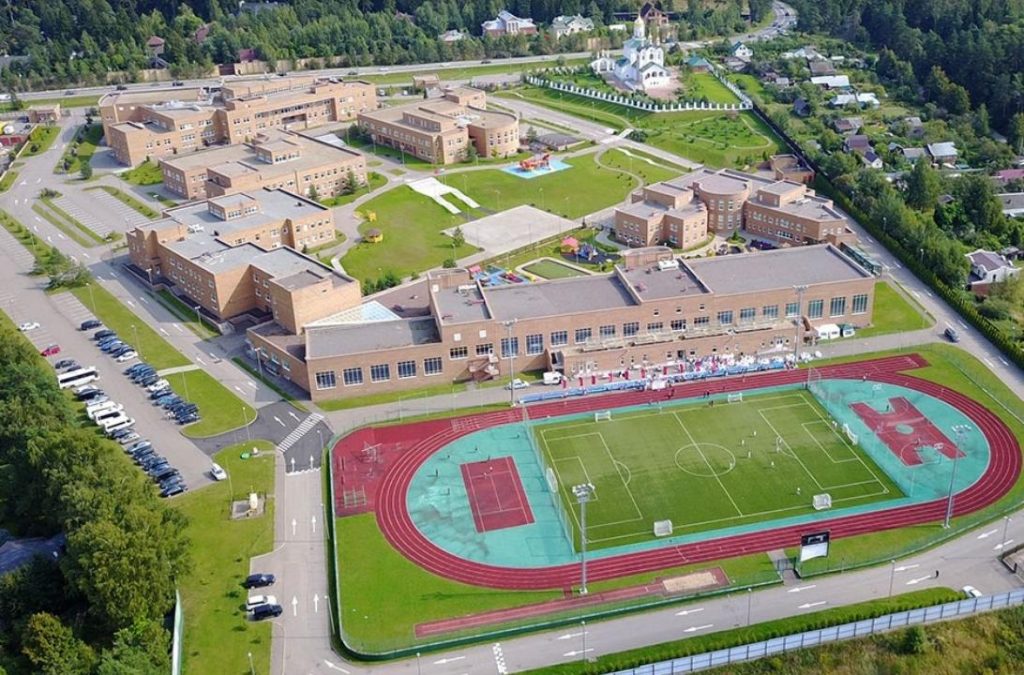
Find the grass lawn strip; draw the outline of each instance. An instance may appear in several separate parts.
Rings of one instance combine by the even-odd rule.
[[[70,145],[55,168],[53,173],[64,174],[77,174],[84,164],[89,164],[103,136],[103,126],[95,123],[86,129],[80,130],[76,136],[76,141],[78,145],[76,153],[72,154],[74,144]],[[64,168],[67,163],[67,169]]]
[[[350,203],[360,197],[374,191],[388,182],[386,177],[379,173],[375,172],[370,172],[366,184],[349,194],[342,195],[320,200],[321,205],[329,207],[335,207]]]
[[[26,146],[21,156],[28,157],[39,155],[47,151],[52,145],[60,133],[60,127],[55,125],[37,125],[30,133],[29,137],[26,142]]]
[[[928,328],[935,324],[931,317],[925,315],[916,307],[898,290],[889,283],[884,281],[878,281],[875,286],[875,290],[872,321],[872,326],[857,331],[857,337],[869,337],[897,332],[912,331]]]
[[[160,215],[158,212],[124,192],[114,187],[105,185],[87,189],[92,190],[98,189],[104,191],[142,215],[150,219],[157,219]]]
[[[571,278],[572,277],[584,276],[588,273],[576,269],[555,260],[543,259],[525,266],[522,269],[526,272],[547,279]]]
[[[164,288],[152,296],[162,305],[176,316],[195,334],[204,340],[216,337],[220,334],[197,320],[195,311],[174,295]]]
[[[407,186],[397,187],[363,204],[360,209],[365,219],[358,229],[363,234],[370,229],[382,229],[385,241],[375,244],[362,242],[350,249],[341,262],[347,272],[359,279],[378,278],[382,271],[392,270],[402,278],[438,266],[449,257],[463,258],[476,250],[467,244],[453,252],[452,241],[442,230],[464,224],[467,217],[474,219],[526,203],[572,220],[620,202],[629,191],[637,187],[635,179],[625,173],[599,166],[591,153],[565,160],[572,168],[527,181],[497,169],[450,174],[445,181],[479,203],[483,207],[468,214],[451,214],[427,197],[416,193]],[[371,213],[376,214],[375,222],[368,218]]]
[[[963,599],[963,594],[949,588],[933,588],[866,602],[809,613],[743,627],[601,656],[587,663],[568,663],[525,671],[529,675],[573,675],[579,673],[600,673],[698,654],[766,640],[790,634],[819,629],[907,610],[936,605]]]
[[[185,616],[184,655],[185,671],[191,673],[249,673],[249,652],[256,673],[270,673],[271,623],[257,623],[247,619],[243,608],[248,594],[239,583],[249,572],[249,558],[273,550],[275,499],[267,499],[264,515],[256,518],[233,520],[229,517],[231,500],[247,500],[250,491],[266,496],[274,494],[274,459],[273,444],[259,440],[226,448],[212,458],[227,471],[230,479],[181,496],[170,503],[189,518],[188,533],[194,566],[190,573],[179,581]],[[253,446],[260,447],[260,457],[240,460],[242,451],[251,451]],[[271,587],[268,594],[276,594]]]
[[[122,172],[118,174],[120,178],[133,185],[142,186],[154,185],[162,183],[162,173],[158,164],[148,159],[135,168]]]
[[[534,61],[525,63],[512,60],[495,58],[494,63],[476,66],[459,66],[456,62],[447,67],[418,71],[405,71],[397,73],[366,74],[359,75],[359,79],[367,80],[376,84],[399,84],[411,86],[412,77],[432,74],[436,74],[442,82],[453,80],[469,80],[475,76],[495,74],[503,74],[529,71],[554,66],[556,62],[553,57],[551,63],[542,63]],[[576,66],[586,64],[590,59],[565,59],[564,66]]]
[[[626,172],[638,176],[645,185],[665,181],[679,176],[679,172],[664,166],[646,158],[632,157],[619,150],[607,150],[599,156],[597,160],[600,164],[609,168]]]
[[[421,388],[411,391],[388,392],[316,402],[318,407],[326,411],[334,411],[350,409],[414,399],[435,396],[449,395],[466,391],[466,383],[453,383]]]
[[[106,243],[101,238],[78,221],[67,214],[48,199],[42,199],[32,205],[32,210],[80,245],[89,248],[94,247],[98,244]],[[83,236],[87,232],[92,236]]]
[[[700,100],[705,99],[713,103],[739,103],[739,98],[715,77],[709,73],[693,73],[683,80],[684,90],[684,96],[689,99]]]
[[[17,180],[19,174],[18,171],[8,169],[4,174],[0,182],[0,193],[6,192]]]
[[[240,428],[253,421],[257,414],[253,408],[236,396],[224,385],[204,370],[192,370],[181,373],[170,374],[165,376],[175,392],[187,400],[197,403],[200,409],[201,417],[199,421],[184,427],[183,432],[185,436],[192,438],[202,438],[217,435],[226,431]]]

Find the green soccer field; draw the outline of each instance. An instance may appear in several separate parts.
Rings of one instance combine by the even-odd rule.
[[[699,532],[812,513],[814,494],[830,494],[834,509],[902,497],[899,487],[860,449],[850,443],[811,394],[803,389],[755,396],[745,396],[743,402],[663,406],[627,412],[612,411],[610,420],[579,419],[568,422],[538,425],[532,431],[547,464],[556,474],[561,499],[571,518],[575,543],[579,547],[579,507],[571,493],[571,486],[588,482],[595,486],[595,498],[587,506],[588,545],[594,549],[652,540],[654,521],[672,520],[675,535]]]

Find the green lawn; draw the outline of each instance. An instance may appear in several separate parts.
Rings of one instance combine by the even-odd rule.
[[[74,289],[71,291],[80,302],[92,311],[103,323],[137,348],[141,358],[158,370],[189,365],[190,361],[183,355],[168,344],[149,324],[130,310],[102,286],[95,282],[88,286]]]
[[[373,154],[379,157],[386,157],[402,163],[403,165],[416,170],[430,170],[435,166],[429,162],[397,149],[387,146],[373,143],[372,141],[364,141],[360,139],[353,138],[350,140],[346,140],[346,144],[353,148],[361,150],[364,154],[369,155]]]
[[[631,156],[620,150],[616,149],[606,151],[600,156],[598,161],[605,166],[637,175],[643,180],[644,184],[656,183],[678,177],[682,171],[670,168],[649,157]],[[630,154],[637,155],[634,151],[630,149]]]
[[[739,103],[739,98],[716,78],[709,73],[693,73],[683,78],[683,96],[688,99],[699,100],[706,100],[713,103]]]
[[[745,397],[743,402],[717,405],[712,415],[704,401],[638,412],[613,411],[612,421],[570,420],[534,427],[534,438],[558,479],[562,501],[578,541],[579,507],[570,487],[589,482],[596,486],[597,499],[587,509],[589,546],[603,548],[652,540],[651,522],[670,518],[678,535],[813,514],[812,496],[819,492],[830,492],[836,507],[858,506],[902,497],[901,491],[868,455],[833,428],[829,417],[810,393],[799,389]]]
[[[887,282],[880,281],[875,284],[874,304],[872,318],[872,326],[857,331],[857,337],[869,337],[897,332],[912,331],[928,328],[934,325],[934,321],[918,309],[901,293]]]
[[[384,232],[384,241],[378,244],[358,243],[341,260],[347,272],[359,279],[376,278],[383,271],[392,270],[403,277],[435,267],[453,255],[451,239],[442,233],[444,229],[465,223],[464,216],[451,214],[427,197],[417,194],[407,186],[400,186],[364,203],[359,210],[365,215],[376,213],[376,222],[364,221],[359,227],[361,234],[376,227]],[[618,203],[636,185],[636,181],[625,173],[598,166],[592,154],[566,160],[573,168],[530,180],[522,179],[496,169],[449,174],[444,181],[463,192],[480,204],[482,209],[470,213],[472,219],[527,203],[567,218],[576,218]],[[471,246],[466,245],[455,251],[455,257],[460,258],[475,252]]]
[[[162,173],[157,163],[147,159],[145,162],[134,168],[119,174],[121,178],[132,185],[141,186],[154,185],[162,183]]]
[[[248,655],[252,653],[253,665],[257,673],[270,673],[271,623],[254,623],[246,618],[244,608],[247,592],[240,585],[240,580],[249,574],[249,557],[269,552],[273,548],[275,503],[272,497],[266,501],[266,512],[259,518],[235,520],[229,518],[230,501],[247,499],[250,491],[265,495],[274,495],[274,449],[271,443],[261,440],[226,448],[213,458],[226,470],[230,479],[174,499],[171,503],[189,518],[187,535],[191,543],[193,568],[185,578],[179,580],[185,616],[184,655],[184,671],[190,673],[216,673],[238,675],[250,673]],[[259,447],[262,454],[258,459],[240,460],[240,452],[251,450],[253,446]]]
[[[760,161],[763,155],[780,153],[784,146],[771,130],[751,112],[730,113],[711,111],[695,111],[664,113],[652,113],[636,110],[615,104],[537,87],[521,87],[498,96],[518,97],[617,129],[628,127],[640,129],[648,134],[647,143],[664,150],[715,167],[743,167]]]
[[[158,302],[170,311],[200,338],[205,340],[219,335],[219,333],[198,321],[194,310],[167,290],[162,289],[153,296]]]
[[[555,260],[544,259],[523,267],[524,271],[546,279],[555,279],[585,276],[585,273]]]
[[[160,213],[136,199],[132,196],[117,188],[105,185],[94,188],[87,188],[91,190],[96,189],[101,190],[112,196],[142,215],[150,219],[155,219],[159,217]]]
[[[54,171],[56,173],[77,174],[83,165],[90,163],[93,156],[103,136],[103,128],[101,124],[95,123],[87,128],[80,129],[76,136],[77,142],[77,149],[73,144],[68,147]]]
[[[369,654],[412,647],[416,642],[413,631],[418,623],[557,599],[563,597],[561,590],[519,592],[477,587],[448,580],[423,570],[392,548],[382,536],[373,513],[335,519],[335,545],[340,573],[341,622],[347,647]],[[773,565],[766,555],[758,554],[717,562],[735,586],[778,582]],[[683,566],[593,584],[589,587],[595,592],[652,583],[667,577],[707,569],[708,564]],[[608,605],[605,609],[637,606],[637,600]],[[540,622],[534,618],[504,625],[528,625]],[[579,618],[579,609],[574,609],[562,617]],[[559,617],[545,616],[546,621]]]
[[[340,195],[330,198],[320,200],[321,204],[328,207],[335,207],[350,203],[358,198],[375,190],[387,183],[387,178],[376,172],[369,172],[367,183],[350,194]]]
[[[79,244],[85,247],[91,247],[105,243],[104,239],[59,207],[50,198],[43,198],[32,205],[32,210],[49,222]]]
[[[17,181],[19,173],[17,171],[8,169],[4,174],[0,182],[0,193],[6,192]]]
[[[184,435],[193,438],[202,438],[217,435],[227,431],[240,428],[254,420],[257,413],[251,406],[244,402],[223,384],[204,370],[193,370],[188,372],[164,375],[175,392],[198,405],[202,417],[199,421],[183,428]]]
[[[45,152],[49,149],[60,133],[60,127],[55,125],[37,125],[30,134],[21,157],[29,157],[41,154]]]
[[[448,395],[465,391],[466,387],[465,383],[448,383],[429,387],[425,387],[410,391],[385,392],[316,402],[318,407],[326,411],[334,411],[357,408],[425,397]]]

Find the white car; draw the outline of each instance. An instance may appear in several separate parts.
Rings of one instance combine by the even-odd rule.
[[[137,352],[133,350],[129,350],[116,358],[116,362],[121,363],[137,358]]]
[[[983,596],[981,592],[973,586],[967,585],[962,588],[962,590],[968,598],[979,598]]]
[[[165,379],[161,379],[146,387],[146,390],[150,392],[154,392],[165,388],[169,386],[169,382]]]
[[[249,596],[246,605],[246,610],[251,611],[262,605],[273,605],[278,604],[275,596],[269,595],[258,595],[254,596]]]
[[[505,390],[511,390],[513,389],[518,390],[527,388],[530,386],[529,383],[523,380],[517,378],[505,386]]]
[[[225,470],[219,465],[217,463],[213,463],[210,472],[213,478],[217,481],[222,481],[227,479],[227,474]]]
[[[18,327],[20,331],[25,332],[40,328],[40,324],[37,322],[23,322]]]

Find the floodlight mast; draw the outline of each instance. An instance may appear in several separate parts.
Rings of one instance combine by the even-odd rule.
[[[585,596],[588,592],[587,587],[587,561],[586,557],[587,547],[587,538],[586,507],[587,503],[593,499],[595,489],[593,484],[589,483],[574,485],[572,491],[580,507],[581,541],[581,583],[580,594]]]

